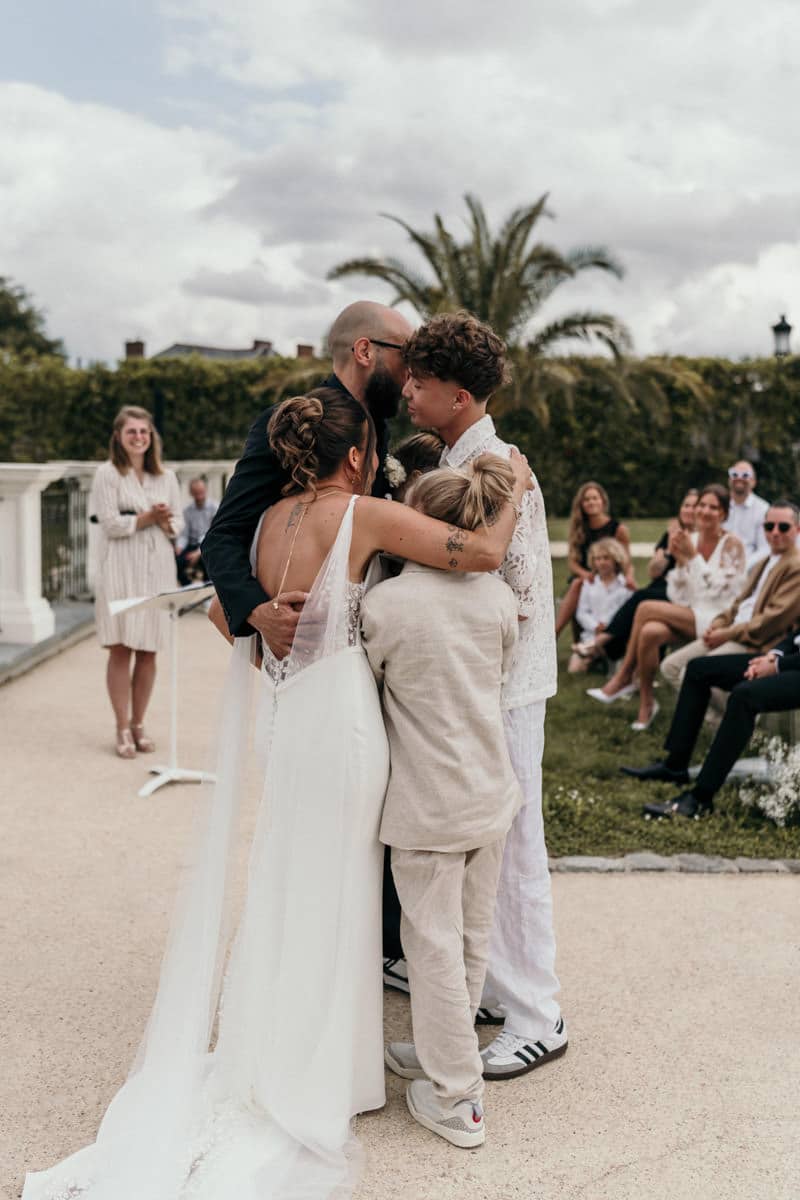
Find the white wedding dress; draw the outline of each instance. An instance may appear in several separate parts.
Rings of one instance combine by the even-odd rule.
[[[154,1006],[136,1066],[106,1112],[95,1142],[49,1170],[27,1176],[22,1200],[325,1200],[350,1194],[357,1155],[349,1124],[355,1114],[384,1104],[381,957],[381,890],[383,851],[377,835],[390,763],[377,690],[359,639],[359,612],[364,586],[347,581],[355,496],[303,610],[291,656],[279,663],[265,647],[256,741],[265,752],[264,786],[250,856],[246,899],[229,957],[225,921],[245,750],[247,676],[253,676],[247,639],[236,643],[224,704],[217,778],[194,864],[179,899]],[[218,1015],[217,1044],[208,1051]]]

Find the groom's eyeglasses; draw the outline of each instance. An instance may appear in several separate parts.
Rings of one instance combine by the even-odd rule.
[[[385,348],[395,349],[401,352],[404,348],[405,345],[378,339],[368,338],[367,340],[372,344]],[[350,351],[354,351],[354,346],[352,346]]]
[[[788,522],[783,522],[765,521],[763,526],[766,532],[772,532],[776,527],[780,532],[785,534],[792,529],[792,524]]]

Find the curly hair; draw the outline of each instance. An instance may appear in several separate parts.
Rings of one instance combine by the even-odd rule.
[[[350,449],[355,447],[363,451],[365,461],[360,483],[361,494],[368,493],[374,477],[373,460],[376,440],[375,427],[369,414],[354,397],[338,389],[322,387],[311,391],[306,395],[289,398],[277,406],[268,424],[268,442],[284,468],[289,471],[291,477],[281,490],[284,495],[310,489],[315,495],[318,482],[333,474],[345,460]]]
[[[420,327],[405,344],[403,352],[405,361],[412,375],[456,382],[480,402],[485,401],[510,378],[506,363],[506,344],[489,327],[467,312],[461,311],[454,314],[440,314],[433,317]]]
[[[479,455],[463,469],[441,468],[422,475],[413,486],[407,498],[408,504],[429,516],[464,529],[472,530],[493,524],[503,506],[512,499],[514,486],[514,473],[508,461],[496,455],[485,453]]]

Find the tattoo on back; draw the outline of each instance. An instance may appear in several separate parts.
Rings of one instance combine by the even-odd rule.
[[[286,527],[286,531],[293,527],[297,522],[301,514],[303,506],[302,504],[298,502],[292,508],[290,512]]]

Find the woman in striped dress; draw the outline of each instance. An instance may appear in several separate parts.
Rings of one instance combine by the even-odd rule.
[[[92,489],[91,510],[101,530],[96,587],[96,625],[101,644],[109,649],[107,686],[116,721],[116,752],[122,758],[134,758],[137,751],[153,751],[154,744],[144,731],[144,717],[155,679],[156,654],[164,639],[164,613],[154,610],[111,617],[109,601],[134,597],[144,597],[178,586],[173,541],[182,527],[179,486],[175,474],[162,466],[160,437],[147,410],[130,406],[122,408],[114,421],[109,460],[98,467]]]

